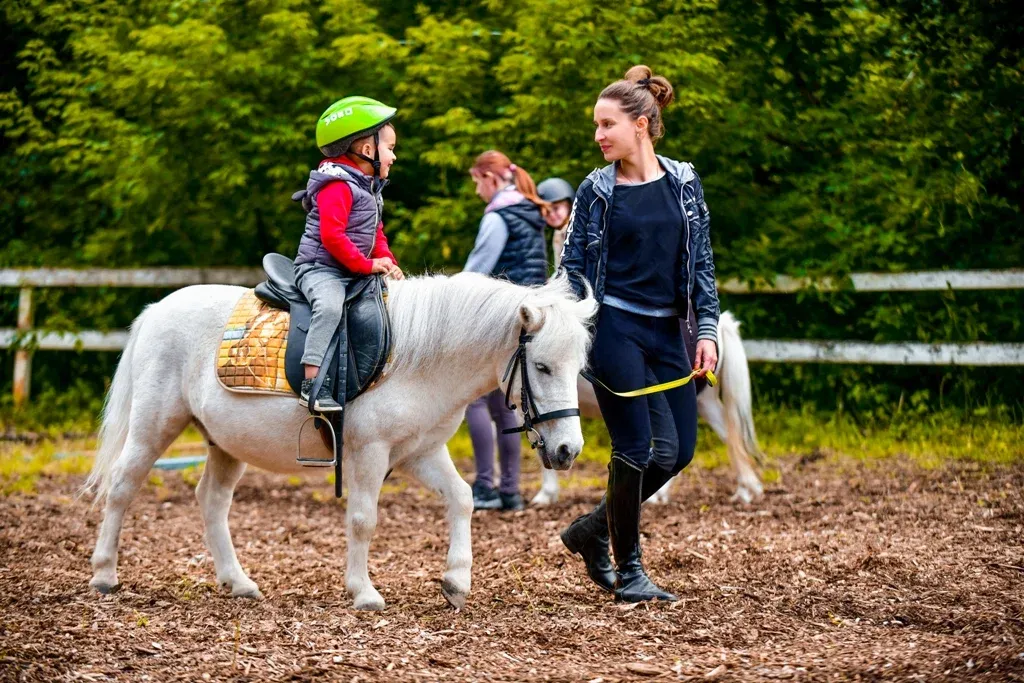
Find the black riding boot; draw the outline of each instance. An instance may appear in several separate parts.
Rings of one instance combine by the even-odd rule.
[[[614,593],[616,574],[608,552],[609,542],[608,519],[606,509],[606,495],[594,510],[577,518],[560,535],[562,542],[570,552],[579,554],[585,563],[588,576],[603,590]],[[674,476],[652,463],[645,472],[643,479],[642,500],[646,501]]]
[[[641,559],[639,520],[643,493],[644,471],[618,455],[613,454],[611,462],[607,498],[607,507],[611,544],[617,567],[618,578],[614,592],[617,600],[633,603],[650,600],[676,601],[677,597],[657,587],[646,574]]]
[[[560,535],[562,542],[570,552],[580,554],[585,564],[588,575],[601,589],[610,593],[614,592],[616,578],[616,574],[608,552],[609,538],[606,509],[606,496],[601,501],[594,510],[577,518]]]

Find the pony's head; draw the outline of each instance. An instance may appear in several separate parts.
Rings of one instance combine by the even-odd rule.
[[[538,413],[544,414],[565,409],[578,409],[577,377],[585,365],[591,338],[590,322],[598,307],[592,296],[578,301],[565,277],[550,280],[545,286],[529,289],[526,297],[519,306],[515,333],[524,332],[532,338],[526,345],[525,363],[519,373],[501,385],[517,407],[517,421],[522,425],[522,372],[528,373],[530,393]],[[545,466],[557,470],[568,469],[582,450],[583,440],[579,416],[553,418],[533,426],[545,445],[537,449]],[[501,382],[509,359],[504,359],[494,368]]]
[[[542,286],[526,287],[475,273],[465,272],[452,276],[415,277],[389,285],[389,308],[395,340],[390,376],[444,372],[445,379],[471,383],[475,391],[486,392],[497,386],[508,391],[512,402],[516,404],[519,424],[523,425],[521,400],[522,372],[517,372],[510,383],[502,380],[522,331],[531,336],[526,349],[526,371],[537,414],[578,408],[577,375],[585,364],[591,337],[589,324],[598,307],[590,295],[578,301],[565,277],[559,277]],[[537,424],[534,429],[546,445],[539,455],[550,469],[568,469],[582,449],[583,440],[578,417],[563,417]],[[453,378],[452,372],[471,373]]]

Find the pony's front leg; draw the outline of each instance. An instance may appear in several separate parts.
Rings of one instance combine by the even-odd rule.
[[[377,522],[377,509],[380,490],[388,470],[390,446],[383,443],[374,443],[351,455],[350,466],[346,471],[348,495],[346,518],[347,522],[347,544],[346,589],[353,599],[355,608],[361,610],[383,610],[386,602],[373,585],[368,575],[368,550]]]
[[[471,533],[471,517],[473,509],[472,489],[462,478],[452,462],[447,447],[443,446],[433,454],[417,459],[409,468],[410,473],[425,486],[437,492],[447,501],[450,529],[450,545],[447,557],[447,567],[441,587],[444,596],[456,610],[464,606],[470,589],[472,560]]]
[[[548,469],[542,467],[542,485],[539,491],[531,501],[531,505],[538,506],[544,506],[554,504],[559,499],[560,486],[558,477],[558,473],[554,470]]]

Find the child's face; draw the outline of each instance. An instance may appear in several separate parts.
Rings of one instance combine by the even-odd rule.
[[[393,126],[387,125],[379,132],[379,158],[381,166],[380,171],[381,178],[387,178],[389,174],[390,168],[397,159],[395,151],[397,140],[396,132]]]
[[[571,203],[567,200],[562,200],[552,204],[549,213],[545,219],[548,225],[553,228],[558,229],[562,228],[568,219],[571,209]]]

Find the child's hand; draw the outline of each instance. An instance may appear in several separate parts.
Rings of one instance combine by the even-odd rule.
[[[395,267],[390,258],[373,258],[372,263],[371,274],[387,274]]]
[[[394,265],[388,274],[388,276],[395,280],[403,280],[405,276],[403,272],[398,265]]]

